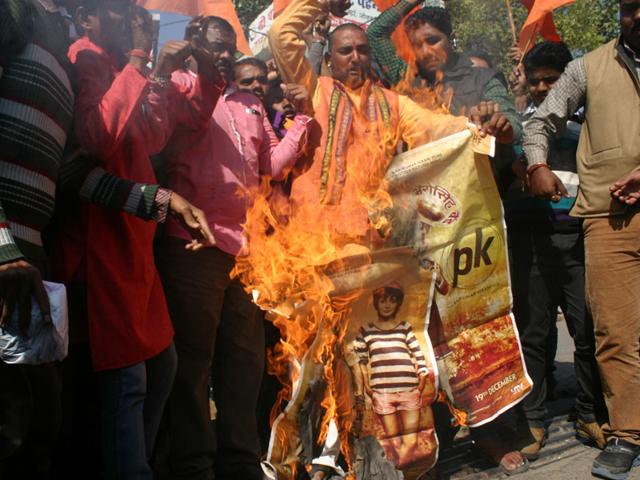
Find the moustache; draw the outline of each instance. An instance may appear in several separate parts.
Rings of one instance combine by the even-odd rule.
[[[231,70],[233,68],[233,64],[230,60],[226,59],[219,59],[219,60],[215,62],[215,66],[219,69]]]

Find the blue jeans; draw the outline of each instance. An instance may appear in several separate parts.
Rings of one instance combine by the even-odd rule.
[[[153,474],[149,464],[166,401],[171,390],[177,366],[177,357],[173,342],[167,349],[149,360],[124,368],[105,371],[98,374],[98,383],[100,387],[102,443],[103,458],[106,480],[140,480],[153,479]]]

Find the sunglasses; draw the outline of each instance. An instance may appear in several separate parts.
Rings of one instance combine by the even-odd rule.
[[[540,82],[544,82],[545,84],[550,85],[554,84],[559,78],[559,76],[549,76],[545,77],[535,78],[535,77],[527,79],[528,84],[532,86],[537,86]]]
[[[256,81],[261,84],[264,85],[268,84],[268,80],[267,76],[253,76],[255,77],[250,77],[244,78],[239,80],[238,83],[243,86],[249,86],[255,82]]]

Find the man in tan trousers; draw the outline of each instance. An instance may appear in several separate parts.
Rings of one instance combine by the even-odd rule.
[[[571,215],[584,219],[587,304],[594,318],[596,339],[596,354],[610,421],[602,427],[608,444],[593,463],[592,475],[613,480],[624,480],[640,453],[640,297],[637,290],[640,282],[640,203],[640,194],[640,0],[620,0],[620,16],[621,36],[570,64],[526,127],[523,144],[528,163],[528,179],[532,193],[556,202],[567,193],[565,187],[547,165],[547,155],[551,138],[562,132],[568,118],[580,107],[585,106],[586,119],[582,129],[577,156],[580,187]]]

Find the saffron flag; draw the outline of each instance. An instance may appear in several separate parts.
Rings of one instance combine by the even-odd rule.
[[[545,40],[560,42],[561,38],[558,34],[553,20],[552,11],[557,8],[575,2],[575,0],[521,0],[523,5],[527,8],[529,14],[522,28],[520,36],[520,47],[524,54],[534,45],[536,37],[539,33]]]
[[[153,10],[176,13],[188,16],[206,15],[217,16],[226,19],[233,27],[237,37],[237,49],[245,55],[252,55],[243,29],[234,6],[231,0],[139,0],[138,4],[146,9]]]

